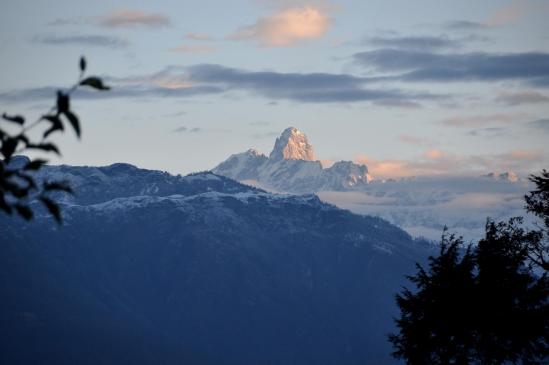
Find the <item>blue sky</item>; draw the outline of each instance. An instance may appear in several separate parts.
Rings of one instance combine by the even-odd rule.
[[[232,154],[254,147],[268,155],[278,134],[289,125],[305,131],[322,161],[351,160],[366,163],[375,176],[391,176],[443,174],[472,174],[511,169],[524,174],[549,166],[549,28],[549,3],[539,0],[517,1],[308,1],[279,0],[196,1],[46,1],[4,0],[0,6],[0,102],[4,112],[24,112],[29,118],[49,109],[56,88],[70,85],[77,76],[78,57],[86,55],[90,72],[103,76],[114,89],[106,94],[81,93],[75,96],[74,107],[83,121],[83,138],[80,142],[67,133],[56,138],[64,154],[61,163],[99,165],[122,161],[179,174],[211,168]]]

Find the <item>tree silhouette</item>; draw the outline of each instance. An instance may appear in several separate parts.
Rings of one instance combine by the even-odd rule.
[[[471,293],[474,289],[474,259],[469,247],[462,253],[462,239],[453,235],[448,236],[445,231],[442,238],[439,255],[435,257],[430,257],[428,272],[417,263],[417,275],[407,277],[417,288],[416,293],[404,287],[403,293],[396,296],[397,303],[401,310],[401,318],[396,320],[400,333],[390,335],[389,339],[396,349],[394,357],[406,359],[408,364],[467,364],[472,355],[472,314],[474,304],[471,300]]]
[[[77,82],[66,91],[57,91],[56,104],[46,113],[33,122],[27,125],[25,116],[19,115],[11,115],[4,112],[0,121],[11,124],[17,129],[15,133],[9,133],[0,123],[0,153],[2,157],[0,161],[0,210],[10,215],[15,212],[28,221],[33,218],[32,202],[37,201],[41,202],[59,224],[62,219],[60,209],[51,194],[57,191],[72,193],[71,187],[65,181],[39,181],[33,176],[33,172],[40,170],[47,160],[39,158],[29,161],[22,165],[12,163],[12,158],[16,155],[35,150],[50,153],[61,154],[57,146],[48,139],[52,133],[63,132],[67,123],[71,126],[79,139],[82,132],[79,119],[70,106],[70,97],[75,90],[83,86],[102,91],[110,89],[103,82],[101,78],[94,76],[84,78],[87,66],[85,58],[81,57],[79,64],[80,74]],[[29,132],[42,125],[48,126],[37,141],[32,140]]]
[[[491,221],[487,223],[485,238],[479,241],[476,251],[476,262],[477,268],[475,300],[477,316],[475,325],[476,339],[476,357],[484,364],[501,364],[507,362],[529,364],[542,363],[543,359],[548,360],[549,328],[549,282],[546,274],[538,278],[528,266],[528,252],[530,243],[537,237],[536,232],[527,232],[521,226],[522,218],[515,218],[507,222],[496,223]]]
[[[484,238],[475,245],[463,249],[462,239],[444,233],[438,257],[430,257],[428,271],[417,264],[417,274],[407,277],[415,286],[415,290],[405,289],[395,297],[401,313],[396,322],[399,332],[388,336],[395,349],[393,355],[411,365],[428,364],[543,364],[549,362],[549,281],[547,271],[535,269],[547,262],[538,248],[545,248],[542,235],[548,232],[530,231],[522,228],[522,218],[514,218],[506,222],[498,223],[488,220]],[[545,170],[541,176],[531,176],[538,187],[526,197],[527,209],[535,213],[544,220],[547,229],[549,198],[547,187],[549,176]]]
[[[547,271],[549,270],[549,171],[544,169],[540,175],[541,176],[531,175],[529,180],[536,185],[536,189],[530,192],[525,198],[527,211],[534,214],[542,221],[543,225],[538,232],[539,236],[537,240],[530,242],[528,253],[530,259],[533,263]]]

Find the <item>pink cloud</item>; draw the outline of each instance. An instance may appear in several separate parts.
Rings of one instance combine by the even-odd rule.
[[[144,26],[153,28],[169,26],[171,22],[169,18],[165,15],[134,10],[121,10],[119,11],[107,14],[99,18],[99,25],[110,27],[129,27]]]
[[[430,149],[432,150],[429,150],[424,153],[424,157],[425,157],[430,160],[435,160],[440,159],[446,156],[447,155],[443,152],[439,150],[435,149]]]
[[[517,171],[525,175],[543,168],[543,162],[547,160],[547,156],[540,151],[532,150],[512,150],[501,154],[485,155],[456,155],[437,150],[429,150],[415,160],[388,159],[380,160],[363,155],[357,157],[355,162],[367,165],[369,171],[376,179],[383,178],[396,178],[414,176],[457,175],[479,175],[497,171]]]
[[[493,13],[486,22],[486,25],[493,27],[502,26],[515,23],[527,12],[528,2],[529,1],[523,0],[514,1]]]
[[[252,39],[264,46],[286,46],[294,44],[300,41],[318,38],[324,35],[330,26],[330,20],[326,13],[319,8],[312,6],[305,6],[286,9],[269,16],[258,19],[254,25],[240,28],[229,37],[238,40]]]

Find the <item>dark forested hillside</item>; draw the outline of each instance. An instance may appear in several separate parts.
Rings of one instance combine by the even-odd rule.
[[[359,216],[320,202],[316,196],[273,195],[209,173],[180,177],[139,169],[129,165],[115,165],[101,168],[46,167],[43,174],[70,178],[77,193],[74,198],[65,198],[63,207],[65,225],[57,228],[45,214],[28,223],[0,216],[0,309],[2,325],[0,362],[12,364],[31,363],[81,364],[168,363],[211,364],[372,364],[392,362],[386,334],[393,329],[392,317],[397,315],[394,297],[416,260],[423,260],[429,252],[426,244],[412,240],[405,232],[377,218]]]

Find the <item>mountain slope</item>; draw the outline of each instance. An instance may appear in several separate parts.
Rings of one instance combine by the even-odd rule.
[[[403,283],[403,275],[412,271],[414,260],[423,260],[428,251],[422,242],[413,242],[406,233],[380,219],[356,215],[321,202],[315,195],[297,196],[270,194],[209,173],[180,177],[119,165],[102,168],[47,167],[43,176],[81,176],[79,195],[63,206],[67,224],[60,228],[55,227],[50,219],[40,216],[30,224],[0,216],[0,289],[3,330],[0,340],[0,362],[14,364],[44,362],[62,364],[85,363],[93,364],[168,363],[212,364],[338,364],[391,363],[389,346],[384,335],[392,329],[392,316],[397,315],[393,296]],[[101,190],[109,197],[101,198]]]

